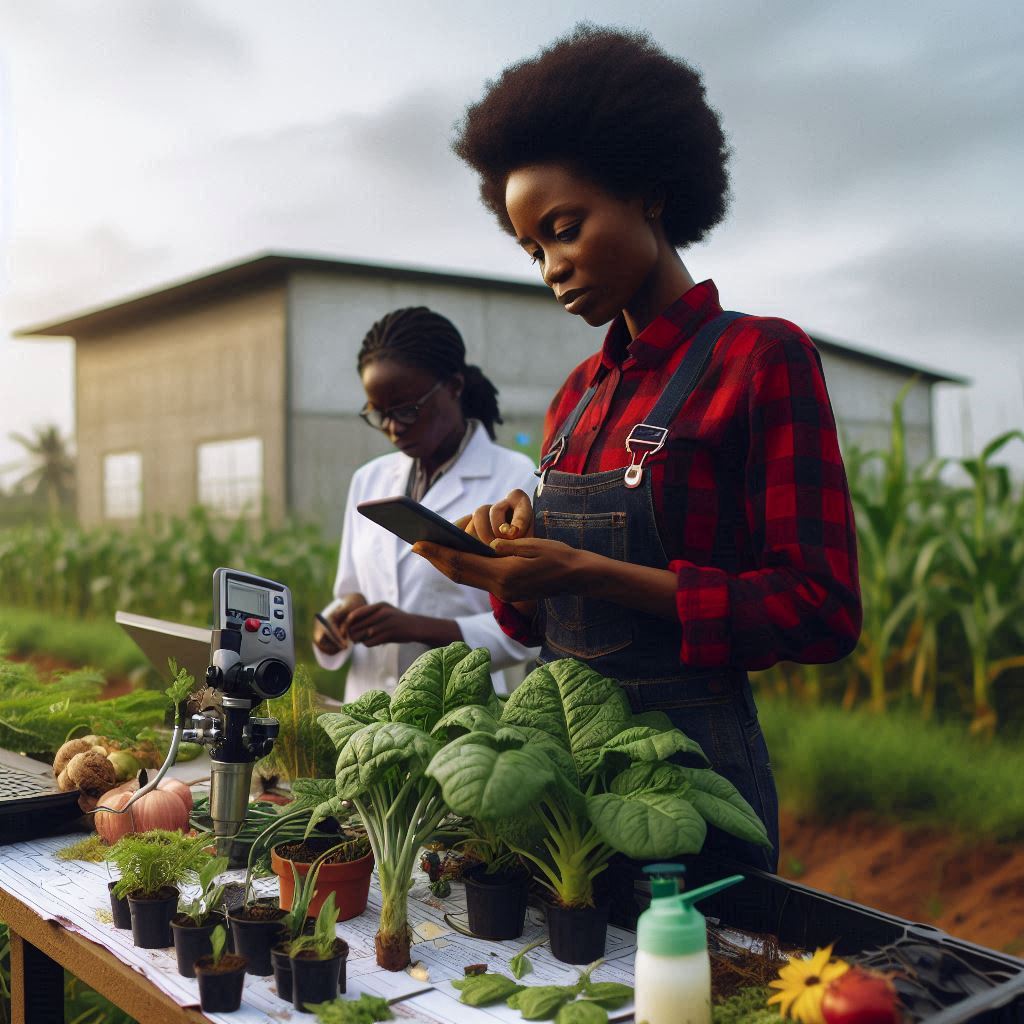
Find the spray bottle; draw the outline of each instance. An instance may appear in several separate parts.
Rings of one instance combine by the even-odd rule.
[[[694,902],[742,881],[744,876],[734,875],[685,893],[679,893],[677,877],[682,873],[682,866],[673,864],[654,864],[643,869],[651,878],[652,904],[638,919],[635,970],[635,1019],[638,1024],[711,1024],[711,979],[705,918],[693,906]]]

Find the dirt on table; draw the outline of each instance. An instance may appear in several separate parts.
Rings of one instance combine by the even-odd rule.
[[[936,926],[954,936],[1024,958],[1024,844],[983,841],[938,830],[909,829],[880,821],[865,814],[827,823],[802,818],[782,810],[779,875],[801,883],[907,919]]]

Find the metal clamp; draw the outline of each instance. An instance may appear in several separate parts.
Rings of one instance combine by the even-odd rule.
[[[644,423],[638,423],[632,428],[625,442],[625,447],[631,458],[631,463],[624,473],[624,485],[632,490],[642,483],[643,465],[646,458],[661,450],[664,446],[668,436],[668,429]],[[640,453],[634,452],[634,446],[641,447]]]
[[[535,496],[539,496],[543,490],[549,470],[553,467],[563,453],[566,447],[566,441],[564,433],[557,440],[555,444],[549,452],[541,459],[540,464],[535,473],[540,479],[535,492]]]

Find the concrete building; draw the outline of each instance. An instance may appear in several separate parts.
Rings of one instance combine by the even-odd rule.
[[[71,337],[75,342],[79,518],[84,525],[106,520],[128,521],[150,513],[180,514],[198,502],[227,515],[264,508],[273,522],[290,515],[319,521],[330,534],[338,532],[349,479],[356,466],[391,449],[385,437],[364,425],[357,414],[365,399],[355,369],[357,351],[368,326],[385,312],[402,306],[427,305],[450,317],[464,335],[470,362],[479,363],[498,388],[504,421],[498,440],[535,452],[546,405],[568,369],[600,345],[602,334],[555,308],[548,289],[541,285],[295,255],[265,254],[99,308],[17,330],[19,336]],[[967,381],[813,336],[820,351],[834,407],[845,441],[869,447],[886,443],[892,404],[902,387],[912,381],[904,406],[910,455],[916,462],[933,453],[931,388],[938,383]]]

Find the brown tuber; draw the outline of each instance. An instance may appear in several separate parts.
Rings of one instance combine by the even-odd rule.
[[[95,737],[83,737],[69,740],[62,745],[56,753],[53,764],[53,770],[55,777],[59,777],[73,757],[80,753],[91,751],[94,745]]]
[[[97,797],[105,793],[116,784],[116,775],[114,767],[104,754],[89,750],[74,755],[58,777],[58,786],[62,791],[79,790],[88,795]]]

